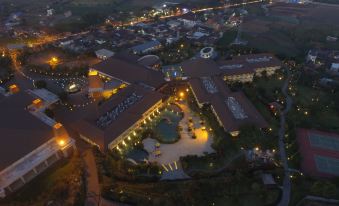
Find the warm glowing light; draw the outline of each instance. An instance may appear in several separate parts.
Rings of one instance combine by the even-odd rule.
[[[90,70],[88,74],[90,76],[94,76],[98,75],[98,71],[94,70]]]
[[[184,92],[180,92],[179,95],[180,97],[184,97]]]
[[[259,147],[256,147],[255,150],[258,151],[259,151]]]
[[[62,126],[62,124],[61,123],[57,123],[53,126],[55,130],[56,129],[60,129]]]
[[[69,86],[70,91],[71,90],[76,88],[76,84],[73,84]]]
[[[51,66],[55,66],[59,63],[59,59],[56,57],[52,57],[49,61],[49,65]]]
[[[57,63],[58,62],[58,58],[54,57],[52,57],[51,60],[51,62]]]
[[[19,87],[17,85],[13,84],[14,85],[10,85],[9,88],[10,92],[13,93],[17,93],[19,91]]]
[[[61,140],[57,143],[61,146],[64,146],[65,145],[65,141],[64,140]]]

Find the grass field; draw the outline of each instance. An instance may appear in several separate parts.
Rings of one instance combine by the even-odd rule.
[[[339,49],[339,43],[332,43],[326,42],[326,36],[339,36],[339,24],[337,20],[339,17],[339,7],[334,7],[323,5],[307,5],[277,4],[268,8],[269,10],[268,16],[264,16],[257,11],[253,14],[250,13],[250,18],[246,18],[243,28],[243,38],[249,42],[249,46],[257,49],[261,51],[272,52],[285,57],[296,57],[300,59],[303,59],[307,51],[312,48],[324,48]]]
[[[293,98],[295,101],[295,105],[299,107],[299,110],[295,109],[289,113],[289,116],[297,126],[301,126],[313,128],[317,128],[322,129],[328,131],[339,131],[339,117],[335,109],[331,94],[317,89],[299,85],[297,87],[297,94]],[[307,115],[304,114],[307,112]]]

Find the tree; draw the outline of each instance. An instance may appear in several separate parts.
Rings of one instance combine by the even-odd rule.
[[[39,89],[46,88],[47,84],[44,80],[39,80],[35,82],[36,89],[37,88]]]
[[[54,112],[50,109],[47,108],[45,111],[45,113],[48,117],[53,118],[54,118]]]
[[[326,197],[332,197],[336,195],[337,191],[336,185],[328,181],[317,181],[312,185],[311,190],[311,192],[315,195]]]
[[[66,92],[62,92],[58,94],[59,99],[63,102],[66,102],[68,99],[68,93]]]

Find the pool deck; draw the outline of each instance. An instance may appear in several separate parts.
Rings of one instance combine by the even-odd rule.
[[[204,155],[204,153],[213,153],[214,151],[212,147],[213,139],[210,133],[201,129],[200,120],[198,116],[194,115],[192,111],[188,107],[185,103],[178,104],[184,113],[184,117],[178,124],[184,129],[180,132],[181,138],[178,142],[171,144],[161,144],[159,148],[161,155],[157,158],[153,153],[155,146],[156,140],[149,138],[147,138],[143,141],[145,149],[149,152],[149,161],[159,163],[160,165],[164,165],[170,171],[168,172],[164,170],[163,178],[168,179],[172,179],[187,178],[187,175],[182,171],[179,159],[181,156],[192,155]],[[194,132],[196,136],[196,139],[192,139],[192,132],[187,132],[190,117],[192,117],[194,127],[196,128]],[[174,168],[174,162],[176,162],[178,170]]]

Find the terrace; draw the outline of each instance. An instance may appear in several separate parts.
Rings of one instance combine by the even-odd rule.
[[[39,165],[43,162],[43,168],[47,168],[49,163],[46,163],[46,160],[51,157],[59,151],[67,148],[74,144],[74,140],[69,138],[68,142],[63,141],[62,144],[59,142],[57,142],[54,138],[49,141],[36,149],[4,170],[0,174],[0,184],[1,188],[7,187],[15,181],[20,178],[27,174],[29,171],[34,170],[35,175],[40,172],[36,167],[40,167]]]

